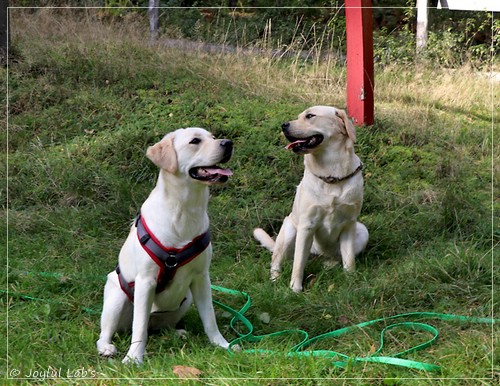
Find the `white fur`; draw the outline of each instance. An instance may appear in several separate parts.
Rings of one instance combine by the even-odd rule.
[[[119,264],[122,272],[127,281],[135,281],[134,305],[130,302],[120,287],[116,272],[109,273],[104,292],[104,302],[101,320],[101,333],[97,345],[98,353],[104,356],[111,356],[117,352],[111,340],[116,331],[132,329],[131,346],[122,362],[142,363],[148,336],[148,328],[155,329],[175,326],[189,308],[193,299],[197,308],[207,335],[211,343],[226,348],[229,344],[220,333],[217,326],[212,301],[209,273],[212,250],[211,244],[202,253],[189,263],[179,268],[170,284],[159,294],[155,293],[157,276],[159,267],[144,250],[137,239],[136,228],[133,224],[119,255]],[[151,231],[163,245],[175,248],[181,248],[193,239],[207,230],[209,226],[209,219],[207,213],[209,194],[208,184],[195,180],[189,176],[189,171],[192,167],[213,165],[224,158],[224,149],[220,140],[216,140],[205,129],[195,128],[177,130],[167,135],[158,143],[148,149],[147,155],[155,164],[161,168],[156,186],[141,207],[141,212]],[[195,137],[201,139],[201,143],[193,144],[189,142]],[[154,314],[155,310],[163,312]]]

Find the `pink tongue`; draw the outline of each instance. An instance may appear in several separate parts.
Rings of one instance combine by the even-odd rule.
[[[216,174],[228,176],[232,176],[233,174],[233,173],[230,169],[214,168],[215,169],[210,169],[210,172],[214,174]]]
[[[303,143],[305,143],[308,141],[306,140],[298,140],[296,141],[291,143],[286,146],[285,149],[288,150],[292,149],[297,146]]]

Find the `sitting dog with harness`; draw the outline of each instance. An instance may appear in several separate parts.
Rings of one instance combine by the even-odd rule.
[[[160,170],[157,184],[144,203],[119,254],[119,263],[117,269],[108,274],[104,292],[104,301],[101,319],[101,331],[97,346],[99,354],[105,357],[115,355],[116,349],[112,342],[114,332],[132,329],[131,345],[122,363],[142,363],[149,329],[156,330],[177,325],[194,300],[206,333],[211,343],[225,348],[229,345],[218,329],[212,302],[209,268],[212,252],[207,211],[209,195],[209,185],[226,182],[233,173],[228,169],[221,168],[216,164],[228,162],[231,157],[233,146],[230,140],[217,140],[206,130],[199,128],[178,129],[168,134],[159,142],[148,148],[146,155]]]

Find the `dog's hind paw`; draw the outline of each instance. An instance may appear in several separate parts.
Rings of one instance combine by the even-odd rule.
[[[98,345],[98,351],[100,356],[105,357],[111,357],[115,355],[116,353],[116,349],[114,345],[112,344],[101,344],[103,345]]]
[[[176,329],[176,331],[175,332],[178,337],[184,340],[187,340],[188,338],[188,332],[184,329]]]
[[[275,269],[271,268],[270,273],[270,280],[274,282],[275,281],[278,279],[281,273],[281,270],[277,269]]]
[[[329,270],[335,268],[339,266],[339,261],[338,261],[334,259],[328,259],[324,261],[323,261],[322,265],[325,270]]]

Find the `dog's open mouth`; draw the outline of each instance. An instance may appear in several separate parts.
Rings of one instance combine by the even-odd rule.
[[[322,143],[324,138],[322,134],[318,134],[305,138],[298,138],[287,136],[286,137],[290,142],[286,147],[287,150],[291,150],[295,153],[307,152],[309,150],[313,149]]]
[[[224,183],[228,181],[229,177],[234,173],[229,169],[221,168],[216,165],[212,166],[207,166],[195,167],[189,170],[189,173],[192,178],[203,182],[212,183]]]

